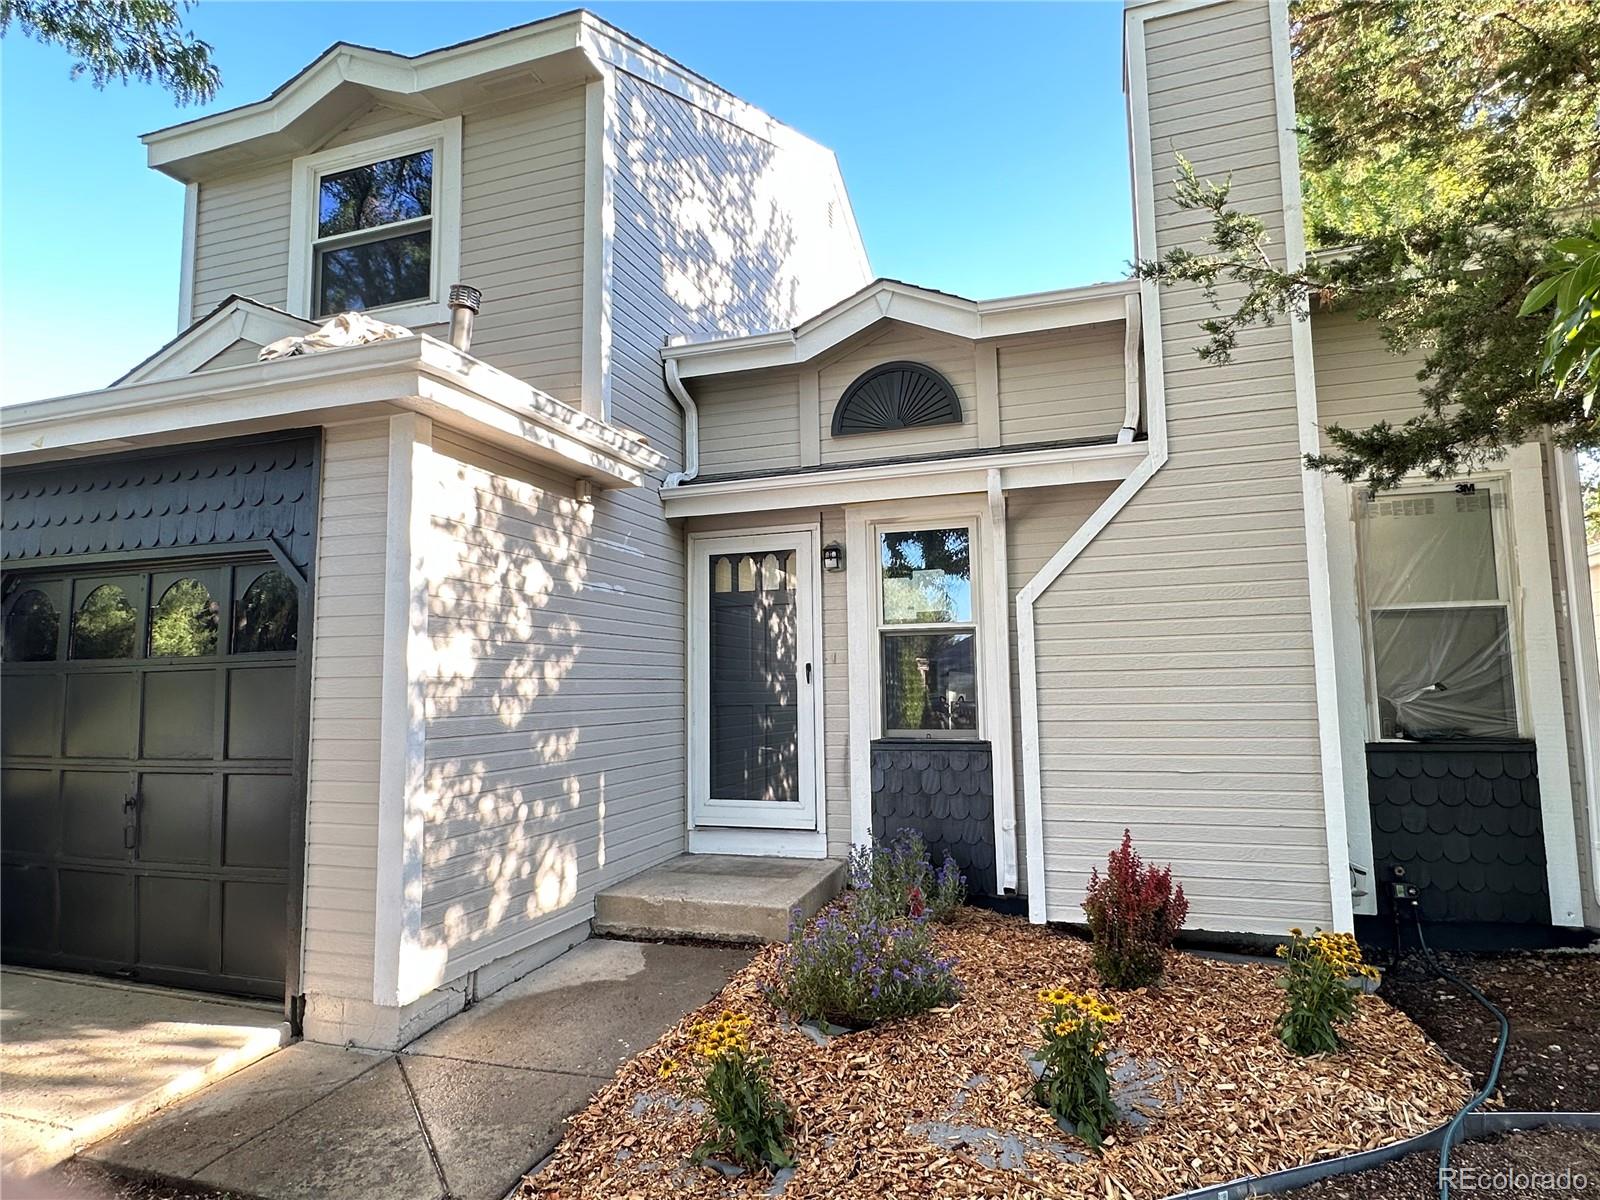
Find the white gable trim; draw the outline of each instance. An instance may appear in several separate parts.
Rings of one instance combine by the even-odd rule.
[[[1126,297],[1138,293],[1136,281],[1122,281],[1054,292],[976,301],[890,280],[878,280],[794,329],[772,333],[667,346],[662,357],[676,360],[682,379],[790,365],[811,361],[878,322],[890,319],[953,336],[976,340],[1131,319]]]
[[[224,302],[197,326],[184,333],[114,383],[114,387],[179,378],[191,374],[240,339],[264,345],[283,337],[302,334],[315,327],[311,323],[283,312],[265,307],[242,298]]]

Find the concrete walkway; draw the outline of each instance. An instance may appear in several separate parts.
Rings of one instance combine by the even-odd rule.
[[[380,1196],[387,1200],[498,1200],[558,1142],[565,1118],[581,1107],[629,1056],[651,1043],[683,1014],[711,999],[751,956],[747,949],[591,940],[423,1036],[398,1054],[384,1054],[306,1043],[297,1044],[154,1117],[134,1130],[91,1147],[82,1157],[114,1171],[158,1176],[272,1200],[297,1200],[309,1196]]]
[[[97,1140],[279,1049],[289,1032],[276,1006],[61,974],[9,968],[0,973],[0,1158],[11,1175],[32,1173],[69,1157],[78,1147]]]

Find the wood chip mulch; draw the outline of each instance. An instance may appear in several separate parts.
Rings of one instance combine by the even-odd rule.
[[[681,1078],[657,1079],[665,1058],[688,1059],[688,1025],[703,1015],[734,1007],[753,1014],[753,1044],[772,1059],[774,1082],[795,1112],[795,1172],[782,1189],[784,1200],[879,1200],[884,1197],[1060,1197],[1075,1200],[1142,1200],[1372,1147],[1422,1132],[1446,1119],[1471,1093],[1465,1073],[1446,1059],[1412,1022],[1376,996],[1362,997],[1341,1054],[1301,1060],[1286,1050],[1270,1032],[1282,998],[1274,966],[1171,955],[1160,987],[1120,993],[1098,989],[1084,941],[1010,917],[969,909],[938,933],[942,951],[955,955],[964,996],[956,1006],[817,1044],[792,1026],[762,997],[785,950],[769,945],[718,996],[637,1056],[573,1119],[557,1151],[522,1186],[520,1197],[731,1197],[764,1195],[773,1183],[767,1174],[728,1178],[687,1162],[699,1136],[699,1117],[673,1099]],[[1070,1162],[1061,1150],[1085,1150],[1033,1102],[1026,1054],[1037,1045],[1035,991],[1054,985],[1099,992],[1125,1013],[1113,1043],[1136,1060],[1161,1064],[1152,1121],[1140,1130],[1120,1126],[1102,1154]],[[944,1120],[1016,1135],[1028,1149],[1019,1170],[984,1164],[972,1147],[942,1148],[913,1126]]]

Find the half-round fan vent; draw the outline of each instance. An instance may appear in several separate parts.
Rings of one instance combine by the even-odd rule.
[[[895,361],[876,366],[861,375],[845,389],[835,409],[831,430],[835,436],[962,422],[962,414],[959,400],[952,386],[940,373],[925,365],[907,361]]]

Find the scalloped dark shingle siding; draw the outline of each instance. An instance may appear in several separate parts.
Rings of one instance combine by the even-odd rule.
[[[1425,920],[1548,923],[1550,917],[1535,746],[1531,742],[1500,744],[1476,742],[1420,745],[1370,744],[1367,757],[1374,858],[1380,897],[1385,894],[1393,865],[1404,866],[1407,880],[1421,887],[1421,911]]]
[[[0,548],[7,563],[96,554],[276,539],[289,558],[309,574],[315,544],[318,435],[301,433],[240,442],[198,444],[156,454],[116,455],[9,469],[0,490]]]
[[[947,849],[966,876],[970,894],[996,895],[991,749],[988,742],[942,743],[926,741],[879,740],[871,745],[872,833],[881,841],[908,827],[917,831],[926,843],[936,868],[942,862]]]

